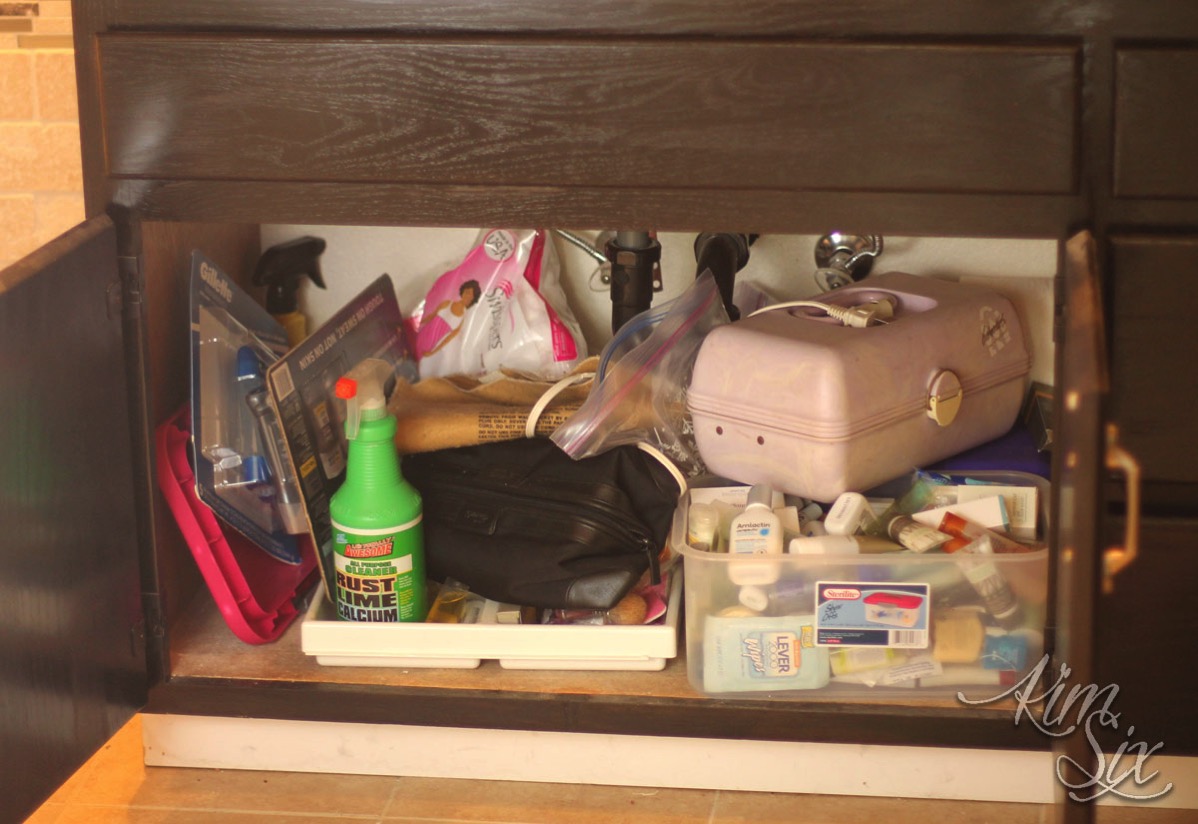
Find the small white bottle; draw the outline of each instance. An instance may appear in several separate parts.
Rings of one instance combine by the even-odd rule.
[[[714,505],[706,503],[692,503],[689,508],[688,521],[687,541],[688,545],[697,550],[713,552],[719,551],[719,512]]]
[[[772,509],[774,493],[770,485],[758,484],[750,488],[745,510],[731,521],[728,548],[729,555],[781,555],[783,551],[783,529],[780,519]],[[743,563],[730,562],[728,566],[729,577],[733,583],[741,586],[771,584],[778,580],[780,573],[780,564],[759,562]]]

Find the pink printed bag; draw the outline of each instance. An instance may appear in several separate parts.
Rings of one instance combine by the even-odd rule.
[[[545,230],[490,229],[485,232],[460,264],[437,279],[413,315],[421,377],[461,374],[475,376],[507,369],[554,381],[570,372],[586,355],[586,344],[560,287],[560,264]]]

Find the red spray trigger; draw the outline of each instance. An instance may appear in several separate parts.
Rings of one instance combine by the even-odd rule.
[[[335,396],[341,399],[346,400],[356,397],[357,391],[357,383],[354,379],[347,377],[340,377],[335,384]]]
[[[345,401],[346,405],[345,432],[348,439],[353,440],[357,437],[360,419],[357,397],[358,391],[357,381],[348,377],[341,377],[336,382],[334,389],[336,397]]]

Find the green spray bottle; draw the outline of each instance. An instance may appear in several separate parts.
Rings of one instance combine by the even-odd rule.
[[[388,362],[367,358],[338,381],[334,393],[346,401],[346,434],[349,441],[346,478],[330,500],[336,571],[336,606],[339,619],[367,622],[417,622],[425,620],[426,608],[421,495],[402,475],[394,442],[397,420],[387,412],[384,385],[394,372]]]

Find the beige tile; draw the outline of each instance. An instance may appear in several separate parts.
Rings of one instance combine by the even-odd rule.
[[[73,193],[69,194],[35,194],[34,199],[36,220],[35,229],[35,241],[38,246],[43,245],[84,220],[85,216],[84,199],[82,193]]]
[[[40,16],[34,19],[34,24],[33,33],[39,35],[65,35],[69,36],[73,35],[72,22],[70,18]]]
[[[73,49],[73,37],[68,34],[18,34],[18,47],[29,49]]]
[[[33,55],[17,50],[0,50],[0,120],[30,120],[35,117]]]
[[[43,121],[78,121],[74,52],[70,50],[47,50],[33,53],[34,83],[37,106],[37,119]]]
[[[685,822],[708,822],[715,791],[596,786],[567,784],[446,779],[402,778],[383,818],[389,820],[448,820],[468,822],[526,822],[530,824],[621,824],[626,821],[641,824],[681,824]]]
[[[804,824],[876,821],[888,824],[984,824],[1040,824],[1042,805],[1006,803],[972,802],[820,795],[720,792],[716,800],[710,824]]]
[[[0,189],[31,191],[38,156],[37,135],[39,128],[35,123],[8,123],[0,122]]]
[[[0,190],[60,192],[77,192],[82,190],[82,166],[78,124],[71,123],[18,123],[0,122]]]
[[[0,268],[6,267],[35,249],[37,245],[35,241],[35,215],[34,198],[30,195],[20,194],[16,195],[0,195]]]
[[[43,18],[60,17],[71,17],[71,4],[70,0],[42,0],[39,4],[39,17]]]
[[[41,138],[39,162],[39,185],[34,188],[38,191],[55,192],[81,192],[83,183],[82,176],[82,165],[79,127],[77,123],[50,123],[41,125]]]

